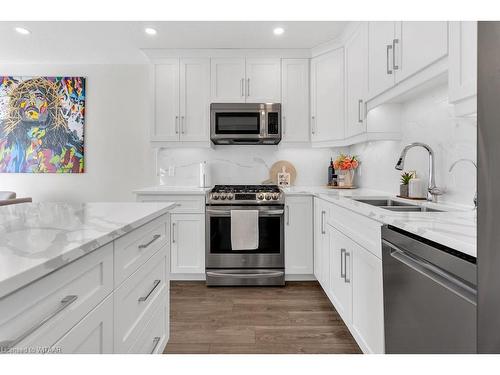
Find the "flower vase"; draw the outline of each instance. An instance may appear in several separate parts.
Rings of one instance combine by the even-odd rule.
[[[341,187],[347,188],[351,188],[354,186],[354,182],[355,170],[353,169],[349,169],[351,170],[342,170],[341,173],[343,176],[339,185]]]

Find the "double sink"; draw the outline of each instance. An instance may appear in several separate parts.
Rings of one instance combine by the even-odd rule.
[[[404,202],[398,201],[392,199],[380,198],[372,198],[370,199],[366,198],[352,198],[352,200],[374,206],[384,209],[397,212],[445,212],[442,210],[436,209]]]

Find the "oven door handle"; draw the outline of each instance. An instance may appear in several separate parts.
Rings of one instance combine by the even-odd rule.
[[[285,214],[283,209],[280,210],[259,210],[259,217],[266,216],[277,216]],[[232,210],[218,210],[206,209],[206,213],[211,215],[212,216],[229,216],[231,211]]]

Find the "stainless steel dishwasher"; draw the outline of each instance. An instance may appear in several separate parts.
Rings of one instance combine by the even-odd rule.
[[[475,258],[391,226],[383,226],[382,231],[382,250],[384,299],[385,353],[476,353],[477,272]]]

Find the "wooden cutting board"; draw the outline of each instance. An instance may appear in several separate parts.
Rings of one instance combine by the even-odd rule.
[[[290,162],[283,160],[275,162],[272,166],[271,166],[269,174],[269,180],[271,180],[273,184],[277,184],[278,182],[278,172],[282,172],[282,168],[285,167],[285,171],[290,174],[290,185],[294,185],[294,183],[296,179],[297,173],[295,167]]]

